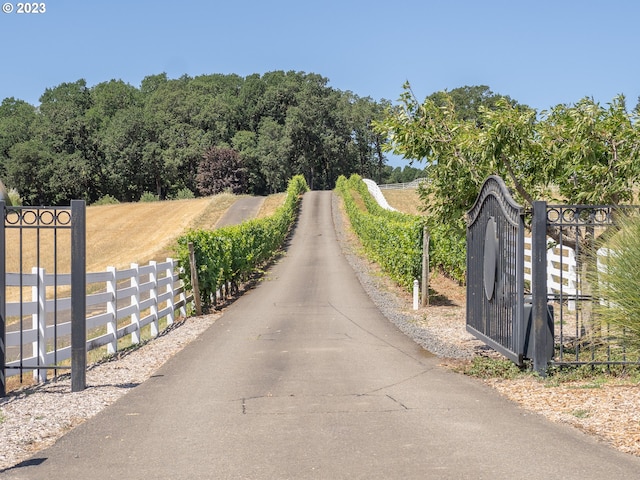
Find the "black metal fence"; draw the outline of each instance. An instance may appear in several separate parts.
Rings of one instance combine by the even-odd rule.
[[[22,373],[29,371],[39,372],[45,370],[71,370],[72,391],[85,389],[86,355],[86,325],[85,321],[86,283],[86,209],[84,201],[74,199],[69,207],[12,207],[0,201],[0,210],[3,220],[0,225],[0,396],[6,395],[6,370],[16,368]],[[44,322],[40,322],[39,311],[33,313],[21,311],[7,318],[6,299],[22,302],[23,296],[31,294],[31,288],[22,282],[23,274],[43,268],[57,274],[69,274],[71,278],[71,336],[58,336],[56,327],[60,319],[55,314]],[[54,336],[49,341],[57,346],[61,343],[71,344],[71,366],[60,366],[55,358],[50,366],[34,363],[34,358],[39,358],[38,352],[26,351],[22,345],[14,351],[7,351],[5,339],[7,331],[14,329],[23,332],[26,321],[31,325],[47,323],[53,325]],[[55,303],[60,292],[58,285],[47,287],[47,293],[38,297],[49,297]],[[17,287],[7,288],[7,272],[18,277]],[[37,350],[48,349],[52,345],[41,345],[38,339],[33,348]],[[9,362],[17,365],[7,366]]]
[[[467,216],[467,330],[486,343],[518,364],[530,358],[536,371],[543,372],[551,365],[640,365],[640,354],[627,349],[632,332],[608,325],[595,307],[610,304],[599,286],[598,273],[607,268],[607,260],[616,254],[608,249],[607,240],[618,228],[623,211],[640,211],[639,207],[576,205],[550,205],[542,201],[534,202],[532,209],[527,211],[513,200],[503,181],[498,177],[489,177],[483,186],[475,204]],[[525,268],[524,235],[530,236],[531,251]]]
[[[547,288],[549,302],[553,307],[555,349],[552,363],[556,365],[597,365],[636,364],[640,363],[639,353],[627,350],[631,333],[623,329],[614,328],[601,319],[597,308],[610,302],[600,290],[598,276],[607,266],[610,256],[616,254],[608,248],[607,240],[620,226],[620,219],[640,210],[635,206],[579,205],[545,205],[546,217],[547,245],[550,249],[549,255],[554,261],[547,261],[547,268],[555,271],[559,277],[552,288]]]

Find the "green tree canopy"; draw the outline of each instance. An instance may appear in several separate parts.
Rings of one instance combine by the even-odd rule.
[[[329,87],[329,80],[315,73],[275,71],[247,76],[215,74],[169,79],[165,73],[145,77],[138,88],[114,78],[91,87],[83,79],[58,85],[43,92],[38,108],[16,99],[6,98],[0,107],[0,174],[6,176],[7,186],[17,188],[27,202],[36,201],[49,204],[67,203],[71,198],[83,198],[92,203],[107,194],[121,201],[133,201],[149,190],[161,198],[173,196],[181,190],[198,191],[196,177],[205,152],[214,147],[235,149],[240,155],[246,170],[244,190],[258,194],[284,190],[291,175],[302,174],[314,188],[332,188],[338,175],[356,173],[371,176],[380,171],[385,161],[381,148],[384,138],[373,131],[371,121],[383,118],[385,101],[380,103]],[[47,169],[36,168],[31,171],[33,187],[17,176],[31,165],[47,162]]]
[[[430,199],[426,209],[439,219],[459,218],[472,205],[481,184],[488,175],[495,174],[504,177],[523,202],[530,203],[535,198],[552,198],[559,195],[561,200],[571,203],[617,203],[632,199],[633,185],[637,183],[639,172],[640,138],[636,115],[627,111],[623,95],[618,97],[605,107],[586,97],[575,105],[561,105],[541,114],[504,96],[489,94],[485,86],[477,89],[466,87],[452,95],[447,92],[439,92],[419,103],[407,83],[400,105],[391,110],[387,118],[377,124],[377,131],[389,136],[390,142],[387,148],[407,159],[425,161],[427,176],[430,180],[425,186],[424,196]],[[465,92],[476,92],[466,97]]]

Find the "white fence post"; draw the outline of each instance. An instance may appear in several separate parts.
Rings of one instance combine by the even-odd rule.
[[[113,354],[117,352],[117,345],[118,341],[117,334],[117,271],[115,267],[110,266],[106,268],[110,275],[110,279],[106,283],[106,291],[111,294],[111,299],[106,303],[106,308],[109,318],[106,325],[108,334],[112,335],[112,340],[107,345],[107,354]]]
[[[167,326],[168,326],[174,323],[175,312],[174,311],[174,283],[173,278],[175,265],[175,261],[171,258],[167,258],[166,261],[168,264],[165,275],[169,280],[166,288],[166,292],[169,293],[167,303],[167,307],[169,307],[169,313],[167,316]]]
[[[37,277],[36,285],[32,287],[32,301],[37,304],[37,312],[32,315],[32,328],[37,331],[37,337],[32,346],[32,353],[39,366],[43,366],[47,364],[47,316],[46,297],[45,270],[42,268],[32,267],[32,273]],[[47,376],[47,369],[35,369],[33,372],[33,378],[36,383],[46,382]]]
[[[150,315],[152,316],[152,320],[150,326],[150,332],[152,337],[157,337],[159,333],[158,304],[158,288],[157,284],[158,280],[157,261],[150,261],[149,264],[152,268],[150,269],[152,270],[149,276],[149,281],[153,284],[149,292],[150,298],[152,299],[152,303],[150,307]]]
[[[575,251],[569,248],[567,256],[567,263],[568,267],[567,272],[567,279],[568,293],[573,296],[574,299],[568,302],[568,311],[576,311],[576,299],[579,295],[577,277]]]
[[[418,310],[419,306],[419,290],[420,292],[419,286],[419,282],[416,278],[413,283],[413,310]]]
[[[131,334],[131,344],[139,344],[141,340],[140,321],[140,290],[139,265],[136,263],[132,263],[131,268],[134,272],[130,280],[132,286],[135,292],[130,297],[130,305],[135,306],[134,311],[131,315],[131,323],[135,325],[135,329]]]
[[[179,282],[180,289],[181,293],[180,294],[180,298],[179,302],[180,302],[182,306],[180,308],[180,314],[181,316],[186,318],[187,316],[187,293],[185,289],[185,285],[184,281],[180,279]]]

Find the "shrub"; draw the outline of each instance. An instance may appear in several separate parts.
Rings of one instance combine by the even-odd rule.
[[[600,257],[600,265],[592,270],[591,284],[596,286],[597,291],[600,301],[594,301],[594,311],[596,315],[597,329],[601,334],[618,337],[624,348],[640,349],[640,274],[640,216],[622,216],[620,220],[621,229],[606,242],[605,249],[601,249],[599,253],[608,252],[608,255]]]
[[[95,205],[102,205],[115,204],[119,204],[120,202],[114,197],[108,194],[102,197],[92,204]]]
[[[172,199],[179,200],[187,199],[191,199],[195,198],[195,194],[188,188],[185,187],[177,191],[176,194],[172,196]]]
[[[146,191],[141,195],[140,200],[140,202],[152,202],[159,201],[159,197],[155,194],[151,192],[147,191]]]

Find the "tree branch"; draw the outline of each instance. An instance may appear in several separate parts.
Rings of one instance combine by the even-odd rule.
[[[524,188],[517,178],[515,174],[511,163],[509,159],[502,153],[501,159],[504,163],[507,169],[509,175],[514,185],[517,192],[533,207],[533,199],[531,195]]]

